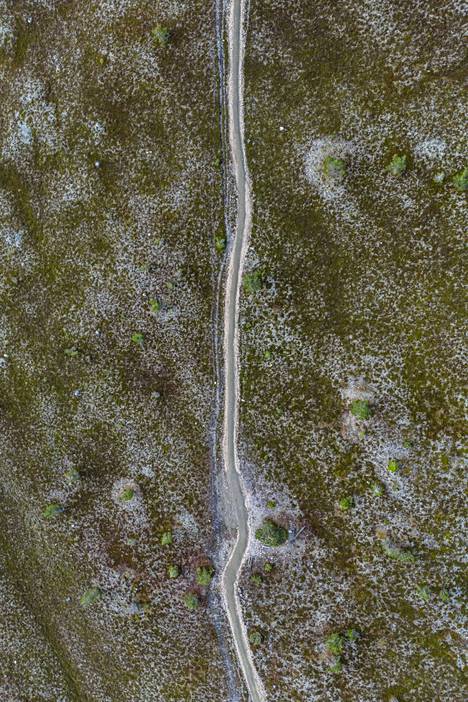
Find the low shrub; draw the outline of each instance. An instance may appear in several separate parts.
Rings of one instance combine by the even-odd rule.
[[[183,600],[183,601],[185,605],[189,610],[193,611],[197,609],[199,605],[199,598],[197,594],[193,592],[189,592],[184,595]]]
[[[468,190],[468,166],[453,176],[452,181],[457,191],[464,192]]]
[[[58,503],[51,503],[46,506],[43,512],[43,517],[46,519],[50,519],[55,517],[64,511],[64,507]]]
[[[407,159],[406,155],[401,155],[395,154],[392,158],[390,162],[387,167],[387,170],[391,175],[396,176],[402,175],[407,169]]]
[[[173,538],[172,531],[168,530],[161,535],[161,545],[165,546],[170,545],[173,543]]]
[[[212,580],[214,572],[214,568],[211,566],[198,566],[196,572],[196,581],[198,585],[205,586],[209,586]]]
[[[368,400],[357,399],[351,402],[350,411],[353,416],[360,420],[366,420],[370,418],[372,413]]]
[[[164,47],[168,45],[171,38],[171,34],[170,30],[166,27],[158,23],[153,29],[151,33],[154,42],[160,46]]]
[[[81,596],[80,601],[80,605],[83,607],[87,607],[93,604],[98,601],[102,597],[102,593],[99,587],[91,587]]]
[[[345,175],[346,169],[345,162],[341,159],[330,155],[325,157],[322,164],[323,174],[328,178],[336,179],[334,180],[340,179]]]
[[[265,545],[271,547],[277,547],[285,543],[288,538],[288,530],[284,527],[275,523],[273,520],[267,519],[263,522],[262,526],[257,529],[254,536]]]

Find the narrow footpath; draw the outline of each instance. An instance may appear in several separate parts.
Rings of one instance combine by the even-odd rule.
[[[231,248],[226,286],[224,314],[224,349],[225,395],[223,437],[223,455],[229,501],[236,519],[237,539],[222,575],[221,585],[223,597],[239,662],[248,690],[251,702],[266,702],[265,690],[255,667],[242,615],[238,592],[238,581],[248,550],[250,536],[245,487],[240,470],[237,449],[237,437],[239,414],[239,305],[243,268],[251,227],[251,186],[246,157],[244,135],[243,94],[244,18],[245,0],[231,0],[228,37],[229,53],[228,106],[230,147],[237,192],[237,212],[236,229]]]

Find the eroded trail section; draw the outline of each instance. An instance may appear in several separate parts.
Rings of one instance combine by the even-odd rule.
[[[225,391],[223,451],[229,501],[236,519],[237,539],[222,576],[222,589],[227,613],[240,666],[246,682],[250,697],[253,702],[264,702],[266,697],[263,685],[256,670],[243,621],[238,592],[238,581],[248,548],[250,536],[246,500],[246,493],[239,466],[237,443],[239,392],[239,304],[242,273],[251,225],[251,188],[245,152],[243,108],[243,84],[244,24],[245,5],[244,0],[231,0],[228,37],[229,51],[228,103],[230,147],[237,191],[237,211],[236,230],[231,247],[227,277],[224,316],[224,345]]]

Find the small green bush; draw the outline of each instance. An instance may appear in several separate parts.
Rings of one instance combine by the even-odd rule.
[[[78,482],[80,479],[80,474],[78,470],[73,467],[64,472],[64,476],[67,482],[71,484],[74,483]]]
[[[263,580],[262,576],[259,573],[255,573],[251,575],[250,580],[254,585],[259,586],[262,584]]]
[[[387,466],[387,470],[392,473],[396,473],[399,469],[399,465],[396,459],[392,459],[388,462]]]
[[[374,496],[379,497],[383,496],[385,492],[384,486],[382,484],[375,482],[371,487],[371,491]]]
[[[370,418],[371,414],[371,409],[368,400],[355,399],[350,406],[350,411],[353,416],[360,420],[366,420]]]
[[[426,603],[428,603],[430,599],[431,595],[430,588],[426,585],[421,585],[416,588],[416,593],[420,599],[421,599]]]
[[[439,592],[439,596],[442,602],[447,603],[450,601],[450,594],[448,590],[444,588],[442,588]]]
[[[162,533],[161,538],[161,545],[165,546],[170,545],[173,543],[173,538],[172,531],[169,530]]]
[[[360,632],[353,628],[348,628],[343,635],[341,632],[335,632],[329,635],[325,641],[325,645],[327,652],[331,657],[332,659],[329,666],[330,671],[336,673],[341,673],[343,666],[343,655],[347,644],[356,642],[360,637]]]
[[[341,498],[338,503],[339,507],[342,511],[346,511],[350,509],[354,506],[354,500],[352,496],[348,496]]]
[[[265,545],[271,547],[277,547],[285,543],[288,538],[288,530],[282,526],[267,518],[263,523],[262,526],[257,529],[254,536]]]
[[[385,555],[394,560],[398,561],[402,563],[412,563],[416,561],[414,554],[410,550],[402,548],[386,540],[382,542],[382,548]]]
[[[387,167],[388,172],[392,174],[390,175],[397,176],[402,175],[406,171],[407,165],[407,159],[406,155],[401,155],[395,154],[392,158],[390,162]]]
[[[177,564],[172,564],[168,566],[168,574],[169,578],[174,579],[176,579],[180,574],[180,570]]]
[[[464,192],[468,190],[468,166],[461,171],[455,175],[453,177],[452,181],[457,191]]]
[[[155,313],[159,312],[161,308],[161,304],[159,300],[153,298],[149,300],[149,305],[152,312]]]
[[[151,33],[153,38],[154,42],[160,46],[164,47],[168,45],[170,41],[171,37],[171,33],[169,29],[161,24],[157,24],[153,29]]]
[[[244,274],[243,281],[243,285],[244,289],[247,294],[251,294],[259,291],[263,286],[263,281],[261,273],[258,271],[254,271],[249,273]]]
[[[78,349],[74,346],[72,347],[71,347],[64,349],[64,354],[69,357],[75,357],[79,355],[79,353]]]
[[[58,503],[51,503],[46,506],[43,512],[43,517],[46,519],[50,519],[55,517],[64,511],[64,507]]]
[[[87,607],[93,604],[98,601],[102,597],[102,593],[99,587],[91,587],[81,596],[80,601],[80,605],[83,607]]]
[[[226,239],[223,233],[221,233],[216,235],[215,240],[215,248],[217,253],[220,254],[224,253],[224,252],[226,248]]]
[[[261,633],[261,632],[256,629],[252,629],[249,633],[249,641],[252,645],[257,646],[261,645],[263,641],[263,637]]]
[[[345,640],[342,634],[334,632],[326,639],[325,644],[327,651],[331,654],[335,656],[341,656],[344,650]]]
[[[193,611],[197,609],[199,605],[199,598],[196,593],[192,592],[189,592],[184,595],[183,600],[183,601],[185,605],[189,610]]]
[[[275,509],[277,505],[276,501],[274,500],[269,500],[268,502],[267,500],[266,507],[269,509]]]
[[[263,569],[265,573],[270,573],[272,572],[274,567],[272,563],[269,562],[265,562]]]
[[[143,345],[144,339],[144,338],[143,334],[139,332],[136,332],[132,334],[131,338],[132,342],[136,344],[137,345]]]
[[[132,500],[135,494],[135,492],[133,488],[129,487],[127,487],[120,493],[119,498],[122,501],[128,501]]]
[[[343,666],[343,665],[342,661],[340,657],[335,657],[334,661],[330,664],[329,668],[330,672],[337,674],[342,672]]]
[[[336,179],[340,179],[344,176],[346,169],[345,163],[342,159],[329,155],[323,160],[322,167],[324,175],[328,178]]]
[[[214,568],[210,566],[198,566],[196,572],[196,581],[198,585],[205,586],[209,586],[212,580],[214,572]]]

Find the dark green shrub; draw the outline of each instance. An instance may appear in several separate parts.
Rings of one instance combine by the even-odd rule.
[[[426,603],[428,603],[430,599],[431,595],[430,588],[426,585],[421,585],[416,588],[416,593],[420,599],[421,599]]]
[[[198,585],[205,586],[209,586],[213,577],[214,572],[214,568],[210,566],[198,566],[196,572],[196,581]]]
[[[453,176],[452,181],[456,189],[460,192],[464,192],[468,190],[468,167]]]
[[[137,345],[143,345],[144,339],[144,337],[142,333],[136,332],[132,334],[131,338],[132,342],[136,344]]]
[[[169,578],[173,579],[177,578],[180,574],[180,570],[177,564],[172,564],[168,566],[168,574]]]
[[[263,286],[263,281],[261,273],[258,270],[253,272],[244,274],[243,281],[243,285],[244,289],[247,294],[251,294],[259,291]]]
[[[340,179],[344,176],[346,169],[344,161],[341,159],[330,155],[325,157],[323,161],[322,167],[324,175],[328,178],[336,179]]]
[[[169,530],[162,533],[161,538],[161,544],[164,546],[171,545],[173,541],[173,538],[172,531]]]
[[[450,594],[448,590],[444,588],[442,588],[439,592],[439,596],[442,602],[447,603],[450,601]]]
[[[342,634],[334,632],[326,639],[325,644],[326,648],[328,652],[335,656],[341,656],[344,650],[345,640]]]
[[[384,487],[382,484],[375,482],[371,487],[372,494],[377,497],[380,497],[384,495],[385,491]]]
[[[263,637],[261,633],[261,632],[256,629],[252,629],[249,633],[249,641],[252,645],[257,646],[261,645],[263,641]]]
[[[360,633],[355,629],[351,628],[346,630],[344,634],[337,632],[335,632],[329,635],[325,642],[325,647],[331,659],[329,666],[330,671],[336,673],[341,673],[343,666],[343,656],[346,646],[357,641],[360,637]]]
[[[407,165],[407,159],[406,155],[401,155],[395,154],[392,158],[390,162],[387,167],[388,172],[392,174],[390,175],[397,176],[402,175],[406,171]]]
[[[57,503],[51,503],[46,506],[43,512],[43,517],[46,519],[50,519],[55,517],[64,511],[64,507]]]
[[[185,605],[189,610],[193,611],[197,609],[199,605],[199,599],[196,593],[192,592],[189,592],[184,595],[183,601]]]
[[[220,254],[224,253],[224,252],[226,248],[226,239],[223,233],[220,233],[216,235],[215,240],[215,248],[217,253]]]
[[[285,543],[288,538],[288,530],[282,526],[267,518],[263,523],[262,526],[257,529],[254,536],[265,545],[271,547],[277,547]]]
[[[354,506],[354,500],[352,496],[347,496],[340,499],[338,504],[340,509],[343,511],[346,511],[350,509]]]
[[[371,411],[368,400],[355,399],[350,406],[350,411],[352,415],[358,419],[362,420],[366,420],[370,418],[371,414]]]
[[[151,33],[153,38],[154,42],[160,46],[164,47],[168,45],[170,41],[171,37],[171,33],[169,29],[161,24],[157,24],[153,29]]]
[[[338,673],[342,672],[343,666],[343,665],[342,661],[340,657],[335,657],[335,658],[329,667],[330,672],[338,674]]]
[[[128,501],[132,500],[135,494],[135,493],[134,489],[130,487],[125,487],[122,491],[119,496],[120,501]]]

